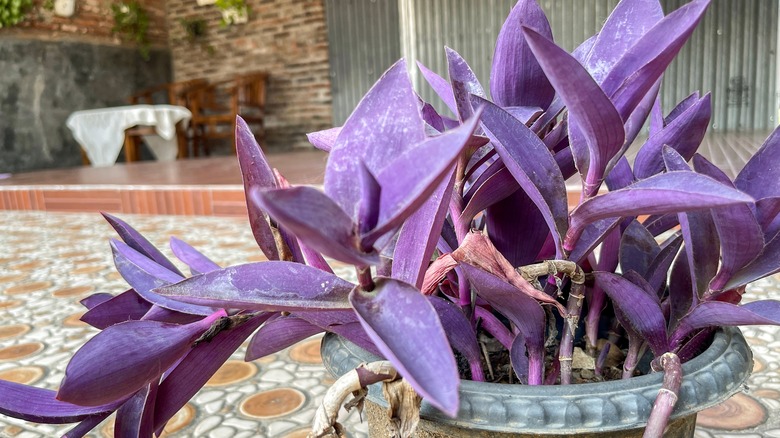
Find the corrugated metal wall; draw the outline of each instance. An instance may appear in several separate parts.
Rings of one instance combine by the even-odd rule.
[[[379,74],[402,54],[414,57],[433,70],[446,77],[447,68],[443,47],[447,45],[460,53],[469,63],[487,90],[495,39],[508,12],[517,0],[327,0],[333,79],[335,120],[340,123]],[[712,91],[714,116],[711,129],[720,131],[766,130],[775,127],[775,85],[778,2],[773,0],[714,0],[703,22],[667,73],[662,98],[667,112],[680,100],[695,90]],[[549,16],[557,43],[570,51],[600,28],[619,0],[538,0]],[[413,75],[415,85],[424,99],[435,103],[439,109],[445,108],[419,75]],[[382,35],[375,35],[377,20],[397,24],[396,35],[402,42],[392,41],[393,31],[384,26]],[[688,0],[661,0],[667,13],[681,6]],[[361,56],[373,51],[390,57],[380,59],[378,55],[372,64]],[[365,74],[365,66],[370,64],[373,75]],[[357,50],[357,59],[350,54],[349,50]],[[398,15],[398,1],[404,13]],[[360,37],[345,38],[346,33]],[[364,5],[353,10],[350,5]],[[369,44],[380,44],[372,50]]]
[[[362,96],[381,75],[388,68],[401,57],[401,41],[399,27],[399,10],[397,0],[325,0],[328,32],[334,124],[340,125],[350,114]]]

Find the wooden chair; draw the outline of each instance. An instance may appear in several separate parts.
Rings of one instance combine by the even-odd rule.
[[[193,150],[198,151],[202,145],[205,154],[209,155],[209,147],[208,140],[215,138],[229,138],[234,140],[234,136],[236,125],[236,116],[241,116],[253,130],[258,142],[262,143],[265,137],[264,124],[266,97],[266,90],[268,74],[264,72],[257,72],[248,74],[238,75],[234,79],[213,83],[206,86],[194,87],[189,94],[191,102],[192,120]]]
[[[194,79],[185,81],[167,83],[144,89],[130,96],[129,103],[133,105],[146,104],[150,105],[163,103],[185,107],[191,111],[192,104],[189,98],[189,92],[193,89],[207,84],[206,79]],[[138,161],[140,154],[140,146],[143,136],[156,134],[154,128],[146,126],[136,126],[125,131],[125,158],[126,162]],[[177,135],[178,159],[189,157],[189,150],[188,139],[192,137],[192,130],[191,126],[185,129],[180,122],[177,126]],[[193,155],[197,156],[197,149],[193,148]]]

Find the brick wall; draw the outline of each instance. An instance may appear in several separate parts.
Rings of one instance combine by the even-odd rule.
[[[246,0],[251,9],[249,23],[224,27],[220,26],[220,12],[214,5],[198,6],[195,0],[167,0],[170,46],[172,51],[174,75],[176,80],[199,78],[214,80],[228,79],[239,73],[263,70],[270,74],[268,94],[266,127],[267,133],[267,149],[284,149],[296,147],[310,147],[304,133],[331,127],[332,122],[327,33],[323,0]],[[207,35],[196,44],[188,43],[180,19],[202,18],[207,21]]]
[[[31,39],[52,40],[59,41],[63,40],[114,45],[124,44],[118,36],[112,35],[111,30],[114,24],[110,6],[113,0],[76,0],[76,10],[72,18],[60,17],[42,7],[43,0],[35,0],[33,8],[27,13],[27,19],[13,27],[0,29],[0,37],[6,35]],[[149,39],[154,46],[167,46],[168,40],[166,20],[166,6],[164,1],[156,0],[138,0],[150,17],[149,34]]]

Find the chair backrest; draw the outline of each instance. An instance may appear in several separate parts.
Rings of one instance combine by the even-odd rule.
[[[208,82],[204,79],[193,79],[184,81],[174,82],[167,84],[168,102],[172,105],[176,105],[183,106],[189,109],[193,104],[190,102],[191,96],[189,92],[194,89],[205,86]]]
[[[239,105],[251,106],[263,109],[266,102],[266,91],[268,75],[266,72],[256,72],[254,73],[244,74],[236,77],[236,89]]]

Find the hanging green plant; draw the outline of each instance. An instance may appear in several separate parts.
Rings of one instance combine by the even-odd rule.
[[[111,8],[114,20],[114,26],[111,32],[121,34],[123,39],[135,42],[138,46],[141,54],[145,60],[149,60],[150,46],[148,36],[149,18],[147,13],[143,7],[135,0],[112,3]]]
[[[216,0],[215,4],[222,14],[221,26],[227,26],[235,24],[246,23],[248,20],[250,9],[244,0]]]
[[[207,43],[205,39],[208,29],[206,20],[199,18],[183,18],[178,21],[185,31],[185,40],[190,44],[197,44],[206,52],[210,55],[213,55],[215,51],[214,47]]]
[[[32,5],[32,0],[0,0],[0,28],[13,26],[24,20],[28,11]]]

